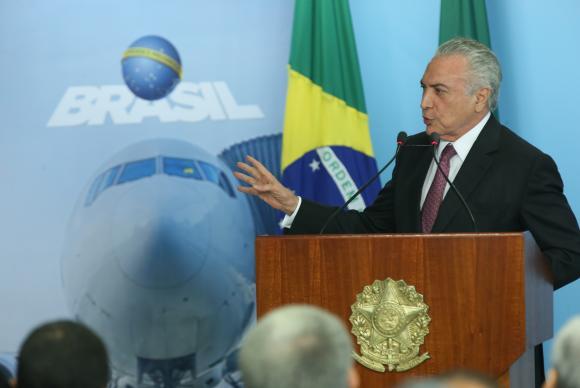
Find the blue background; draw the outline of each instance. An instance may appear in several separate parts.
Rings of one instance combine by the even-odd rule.
[[[13,352],[26,332],[39,322],[67,314],[60,281],[59,262],[66,223],[82,186],[102,162],[124,147],[142,139],[163,136],[188,140],[215,154],[232,144],[258,136],[279,133],[282,128],[293,2],[288,0],[235,0],[113,1],[31,0],[18,2],[0,0],[0,179],[2,183],[0,207],[0,313],[10,312],[14,318],[0,322],[0,352]],[[580,1],[562,0],[551,4],[538,0],[487,0],[492,47],[503,65],[504,79],[500,97],[500,119],[520,135],[554,157],[564,178],[566,194],[576,214],[580,214],[580,181],[574,171],[578,156],[576,114],[580,80],[577,69],[580,62]],[[196,123],[163,123],[152,117],[139,124],[115,125],[109,121],[100,126],[46,127],[49,119],[68,86],[122,85],[120,57],[129,44],[139,37],[154,34],[172,41],[182,57],[185,82],[227,82],[239,104],[257,104],[264,114],[263,119],[211,121]],[[379,166],[386,162],[394,150],[394,141],[398,131],[417,132],[422,130],[419,80],[438,43],[439,0],[362,0],[350,1],[373,140]],[[576,282],[556,292],[555,329],[580,308],[575,302],[580,294],[580,283]]]

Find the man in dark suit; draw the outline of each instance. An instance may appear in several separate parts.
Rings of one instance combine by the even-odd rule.
[[[487,122],[453,181],[460,193],[464,196],[472,211],[480,232],[504,232],[530,230],[545,255],[550,261],[554,277],[554,287],[558,288],[576,279],[580,272],[580,234],[576,220],[562,192],[563,186],[556,165],[550,157],[527,143],[490,116]],[[432,161],[431,147],[411,147],[430,144],[428,136],[423,133],[410,138],[407,146],[401,153],[391,181],[384,187],[374,203],[361,213],[349,212],[340,215],[325,229],[329,233],[417,233],[423,232],[446,233],[475,231],[472,221],[455,193],[448,193],[440,205],[435,221],[430,230],[423,230],[422,225],[421,198],[426,174]],[[317,233],[335,208],[322,206],[303,199],[301,206],[292,224],[291,233]]]
[[[411,137],[400,153],[390,182],[386,184],[375,201],[362,212],[349,211],[338,214],[324,230],[329,233],[421,233],[471,232],[476,229],[456,193],[448,193],[449,186],[433,159],[429,136],[436,132],[442,140],[435,151],[445,172],[463,195],[473,214],[480,232],[530,231],[551,265],[556,289],[580,278],[580,233],[576,219],[563,193],[563,183],[553,160],[499,123],[492,113],[496,106],[502,72],[497,58],[487,47],[473,40],[456,37],[440,46],[427,68],[421,81],[423,92],[421,105],[426,131]],[[258,196],[273,207],[287,213],[283,223],[289,234],[319,233],[335,209],[311,202],[298,197],[280,183],[260,162],[249,156],[246,163],[240,162],[237,166],[246,173],[236,172],[236,177],[250,186],[239,186],[241,192]],[[541,346],[536,349],[536,383],[544,381]]]
[[[392,179],[382,190],[374,203],[361,212],[351,211],[338,214],[325,229],[327,233],[420,233],[473,232],[475,226],[455,193],[448,193],[449,187],[434,161],[429,136],[436,132],[442,140],[436,151],[446,173],[466,200],[472,211],[480,232],[530,231],[552,267],[556,289],[580,277],[580,233],[577,222],[563,193],[563,184],[554,161],[548,156],[500,124],[491,112],[495,110],[501,77],[501,70],[496,57],[487,47],[473,40],[457,38],[442,44],[428,66],[421,81],[423,92],[421,106],[426,132],[411,136],[399,155]],[[239,191],[258,196],[275,208],[288,214],[283,223],[291,234],[318,233],[335,208],[321,205],[298,197],[282,185],[255,159],[248,157],[248,163],[237,164],[247,174],[236,172],[236,177],[251,186],[240,186]]]

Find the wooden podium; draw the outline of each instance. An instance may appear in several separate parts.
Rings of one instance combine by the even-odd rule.
[[[403,280],[424,296],[431,322],[420,353],[429,352],[431,359],[406,372],[376,372],[357,364],[362,387],[390,387],[411,376],[435,375],[458,368],[476,370],[497,378],[501,387],[534,387],[534,346],[552,337],[553,301],[552,277],[547,263],[529,233],[495,233],[491,234],[373,235],[347,235],[258,237],[256,241],[256,276],[258,317],[276,307],[292,303],[306,303],[320,306],[341,317],[350,330],[351,306],[365,285],[388,278]],[[355,351],[361,352],[355,341]]]

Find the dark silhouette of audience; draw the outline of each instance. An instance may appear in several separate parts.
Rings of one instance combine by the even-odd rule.
[[[16,388],[106,388],[109,379],[110,373],[107,354],[104,344],[94,332],[78,322],[64,320],[47,323],[33,330],[25,340],[19,352],[19,360],[17,368]]]
[[[3,370],[2,366],[0,364],[0,388],[10,388],[11,386],[10,382],[11,378],[9,374]]]

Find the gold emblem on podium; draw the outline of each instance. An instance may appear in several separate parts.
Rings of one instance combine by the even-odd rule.
[[[428,314],[428,305],[424,303],[422,295],[416,292],[414,286],[408,286],[404,280],[395,281],[391,278],[381,281],[377,280],[371,285],[366,285],[361,293],[357,294],[355,303],[351,306],[352,314],[349,319],[352,325],[352,333],[356,336],[362,356],[353,351],[353,356],[359,363],[368,368],[380,372],[384,372],[387,366],[389,371],[405,371],[415,367],[431,357],[427,352],[419,356],[420,347],[424,342],[424,338],[429,332],[428,326],[431,319]]]

